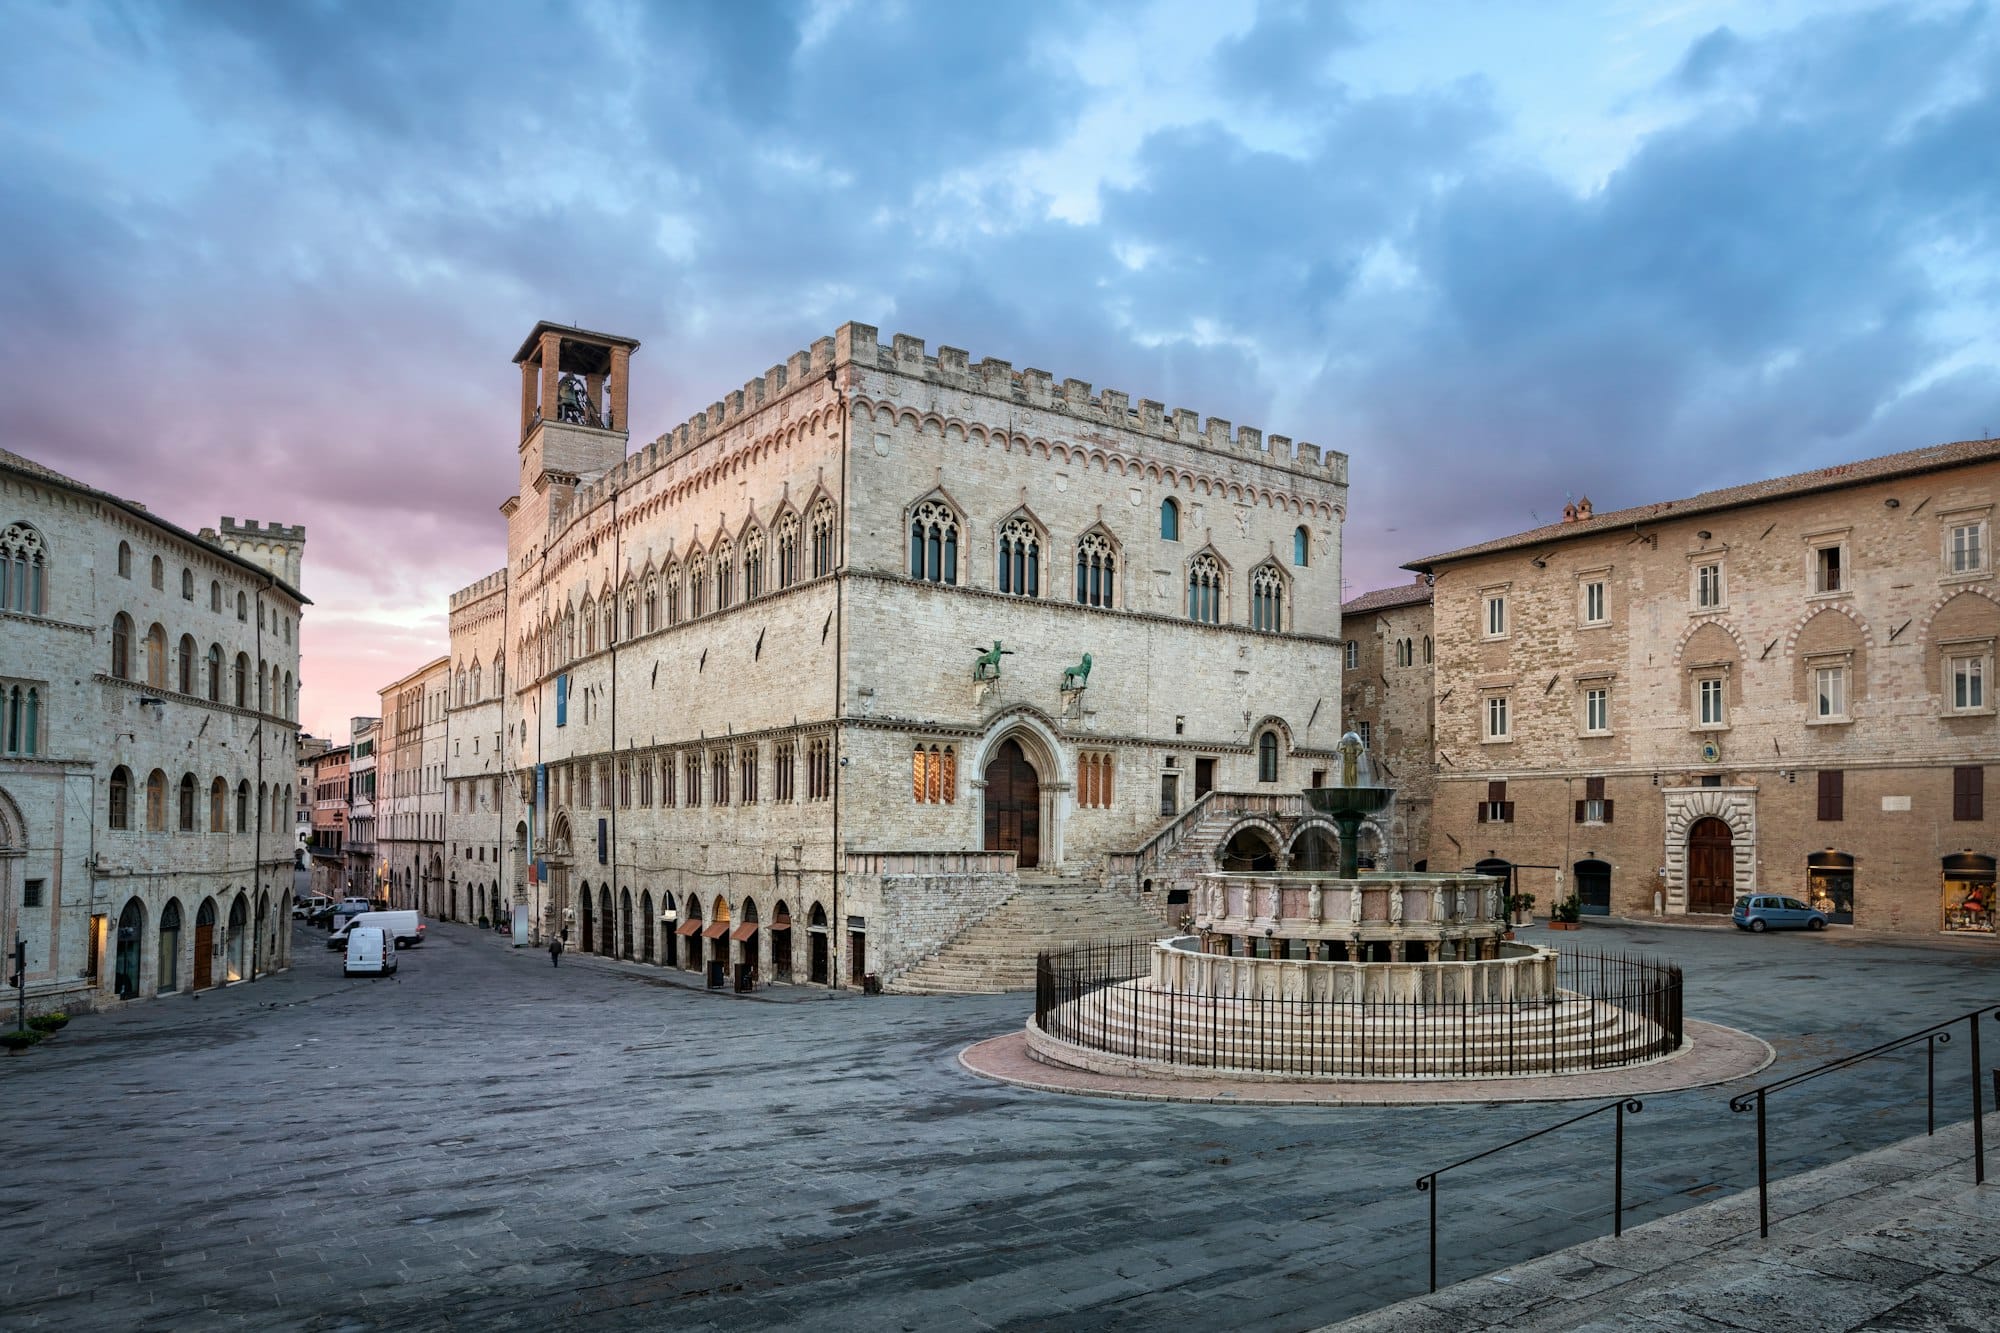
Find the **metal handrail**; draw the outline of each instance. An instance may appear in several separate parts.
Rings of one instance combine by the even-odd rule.
[[[1983,1005],[1971,1011],[1855,1053],[1837,1059],[1737,1095],[1729,1101],[1730,1111],[1740,1113],[1755,1108],[1757,1128],[1757,1162],[1760,1226],[1760,1236],[1769,1237],[1766,1100],[1769,1094],[1795,1086],[1828,1073],[1844,1069],[1923,1041],[1927,1054],[1927,1135],[1935,1132],[1935,1063],[1937,1047],[1950,1043],[1949,1029],[1962,1022],[1968,1026],[1975,1184],[1985,1183],[1984,1113],[1978,1019],[1990,1013],[2000,1021],[2000,1007]],[[1995,1101],[2000,1104],[2000,1072],[1996,1072]]]
[[[1614,1237],[1622,1236],[1622,1184],[1624,1153],[1624,1119],[1628,1112],[1635,1114],[1643,1111],[1643,1104],[1638,1098],[1626,1097],[1597,1107],[1509,1142],[1470,1156],[1421,1176],[1416,1182],[1417,1191],[1429,1195],[1429,1290],[1437,1291],[1437,1178],[1444,1173],[1488,1157],[1610,1110],[1616,1110],[1614,1169]]]

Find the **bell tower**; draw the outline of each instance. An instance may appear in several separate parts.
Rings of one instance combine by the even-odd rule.
[[[513,359],[521,371],[520,463],[519,492],[506,508],[512,528],[526,533],[545,534],[551,515],[565,509],[573,490],[621,463],[628,446],[628,383],[630,356],[640,346],[636,340],[542,321],[536,324]]]

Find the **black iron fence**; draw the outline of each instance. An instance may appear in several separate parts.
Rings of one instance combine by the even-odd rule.
[[[1209,996],[1121,984],[1151,974],[1154,940],[1132,940],[1041,953],[1037,965],[1035,1023],[1051,1037],[1110,1054],[1199,1067],[1344,1078],[1473,1077],[1604,1069],[1651,1059],[1679,1050],[1683,1040],[1682,973],[1677,965],[1628,955],[1558,954],[1556,996],[1502,1001],[1391,1001]]]

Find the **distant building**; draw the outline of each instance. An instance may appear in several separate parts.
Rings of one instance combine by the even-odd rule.
[[[1993,562],[1993,514],[2000,497],[2000,439],[1921,449],[1603,514],[1584,501],[1566,507],[1563,522],[1411,562],[1434,579],[1437,774],[1430,836],[1433,863],[1474,865],[1512,876],[1549,906],[1556,884],[1579,891],[1585,912],[1723,916],[1741,893],[1780,892],[1820,905],[1838,923],[1908,933],[1992,936],[2000,819],[1984,790],[2000,756],[1993,690],[2000,598]]]
[[[1397,790],[1384,829],[1379,815],[1361,828],[1359,855],[1362,864],[1380,870],[1460,869],[1456,861],[1430,866],[1430,821],[1435,772],[1434,756],[1433,641],[1432,594],[1428,579],[1420,574],[1411,582],[1369,592],[1342,604],[1342,715],[1369,748],[1378,781]]]
[[[350,801],[348,815],[346,884],[342,896],[370,897],[375,894],[377,849],[375,801],[377,768],[376,749],[379,737],[379,719],[374,717],[355,717],[350,720],[349,765]]]
[[[290,887],[294,852],[294,788],[303,528],[223,519],[217,529],[186,531],[132,502],[0,449],[0,941],[26,940],[28,1002],[33,1009],[78,1009],[249,979],[288,964]]]
[[[295,834],[298,866],[307,867],[313,830],[312,821],[313,801],[312,794],[314,761],[330,747],[330,740],[301,732],[297,738],[296,757]]]
[[[347,894],[347,837],[350,795],[350,748],[345,745],[330,747],[312,761],[311,886],[313,893],[337,899]]]
[[[436,918],[445,910],[444,821],[444,766],[449,670],[448,659],[441,657],[380,690],[382,721],[378,734],[376,776],[377,898],[386,898],[395,908],[414,908]]]

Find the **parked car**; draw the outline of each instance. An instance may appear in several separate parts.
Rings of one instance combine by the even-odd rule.
[[[342,949],[353,930],[365,927],[380,927],[389,931],[399,947],[410,948],[422,943],[427,927],[416,910],[404,910],[363,912],[336,922],[336,928],[328,940],[328,949]]]
[[[302,899],[295,899],[293,910],[294,918],[303,919],[310,923],[323,918],[329,918],[335,906],[333,899],[322,895],[313,895]]]
[[[379,926],[362,926],[348,930],[345,942],[344,976],[393,974],[397,969],[396,946],[391,931]]]
[[[1798,899],[1779,895],[1747,895],[1736,899],[1731,920],[1738,928],[1758,932],[1773,928],[1803,928],[1813,930],[1824,929],[1828,921],[1825,914]]]

